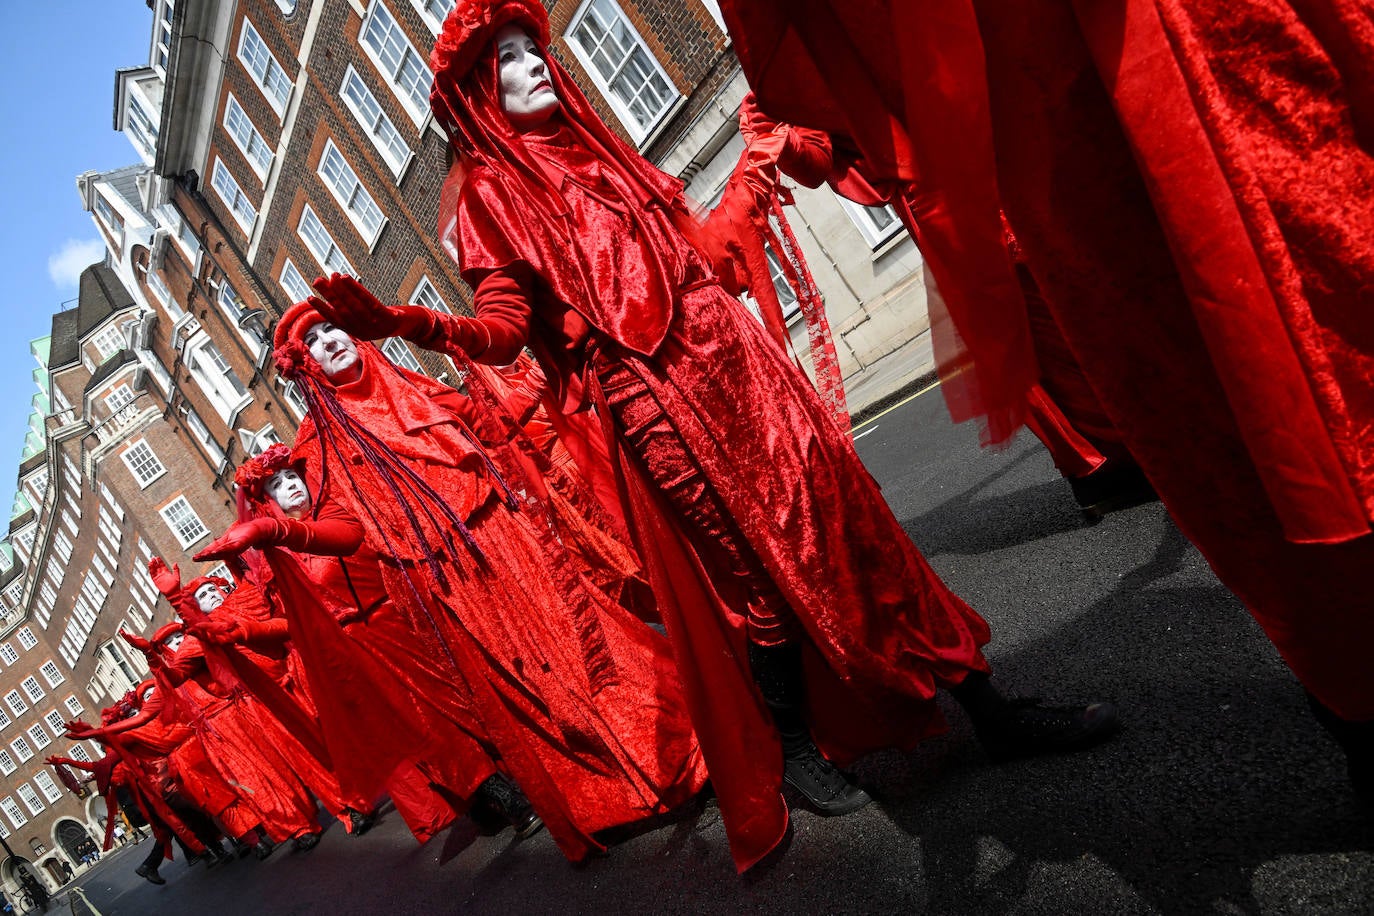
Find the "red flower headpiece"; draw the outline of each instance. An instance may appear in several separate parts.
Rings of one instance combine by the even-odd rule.
[[[509,22],[518,21],[531,28],[531,35],[541,47],[548,47],[550,39],[547,11],[538,0],[460,0],[448,16],[431,55],[430,64],[434,74],[449,73],[455,82],[461,80],[490,42],[495,31]]]
[[[239,466],[235,475],[235,483],[254,499],[262,500],[266,483],[278,472],[292,465],[291,449],[283,443],[277,443]]]

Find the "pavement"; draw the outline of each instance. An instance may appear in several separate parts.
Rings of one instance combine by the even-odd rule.
[[[742,877],[734,873],[717,809],[709,801],[611,847],[605,855],[577,866],[565,862],[545,832],[519,843],[506,833],[484,837],[465,820],[421,848],[391,811],[365,837],[350,838],[336,822],[309,854],[280,850],[264,863],[248,859],[212,870],[167,862],[159,888],[132,874],[145,849],[109,857],[77,881],[103,914],[484,914],[675,913],[1188,914],[1374,914],[1374,829],[1357,814],[1339,753],[1311,718],[1298,685],[1242,606],[1219,583],[1158,502],[1117,513],[1087,526],[1040,444],[1027,434],[1004,450],[980,450],[974,427],[950,425],[937,388],[896,406],[856,430],[857,447],[909,532],[952,587],[990,620],[995,637],[988,650],[999,682],[1012,691],[1056,701],[1114,700],[1126,725],[1115,741],[1088,753],[990,765],[957,709],[948,706],[950,731],[911,754],[885,753],[866,758],[855,771],[878,801],[848,818],[824,819],[796,807],[787,847]]]

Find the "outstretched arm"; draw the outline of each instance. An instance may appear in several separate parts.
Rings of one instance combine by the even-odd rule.
[[[319,517],[311,519],[290,519],[260,518],[237,523],[195,556],[197,560],[219,559],[255,547],[278,546],[300,553],[330,556],[347,556],[356,552],[362,544],[364,533],[363,526],[350,514],[332,501],[322,504]]]
[[[45,758],[45,762],[51,765],[65,765],[89,772],[94,772],[95,766],[90,762],[80,761],[64,756],[52,756]]]
[[[355,279],[343,273],[317,279],[313,284],[319,295],[310,301],[326,319],[353,335],[367,339],[400,336],[424,348],[453,355],[461,353],[487,364],[504,365],[514,361],[529,337],[534,276],[527,266],[515,265],[486,274],[477,284],[474,301],[477,318],[447,314],[419,306],[386,306]]]

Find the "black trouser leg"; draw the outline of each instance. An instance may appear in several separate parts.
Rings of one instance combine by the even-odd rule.
[[[805,712],[805,688],[800,645],[794,642],[771,646],[765,646],[750,642],[748,649],[748,656],[754,678],[779,730],[784,757],[791,757],[810,748],[812,743]]]

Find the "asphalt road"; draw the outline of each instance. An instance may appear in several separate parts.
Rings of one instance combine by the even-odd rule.
[[[732,913],[1215,914],[1374,914],[1374,831],[1356,815],[1339,754],[1311,719],[1298,686],[1240,604],[1217,582],[1196,550],[1180,536],[1159,504],[1137,507],[1086,527],[1042,447],[1026,434],[1006,451],[979,450],[972,427],[952,427],[936,390],[901,405],[858,430],[857,446],[897,514],[938,571],[994,625],[990,655],[1000,682],[1015,692],[1059,700],[1114,699],[1127,726],[1113,743],[1086,754],[990,766],[957,710],[950,709],[950,732],[911,755],[881,754],[863,761],[857,771],[879,801],[856,815],[830,821],[796,809],[788,848],[742,878],[733,872],[717,810],[710,803],[614,846],[605,856],[576,867],[565,862],[545,833],[519,844],[505,835],[480,836],[464,822],[420,848],[392,811],[365,838],[350,838],[334,823],[317,850],[206,870],[165,864],[166,887],[155,887],[132,875],[144,849],[109,857],[78,882],[104,914],[330,914]]]

